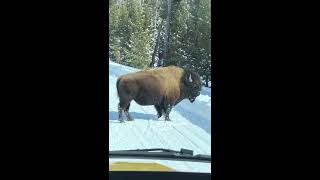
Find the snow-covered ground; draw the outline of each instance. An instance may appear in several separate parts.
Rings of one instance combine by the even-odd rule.
[[[194,150],[194,154],[211,154],[211,92],[210,88],[204,88],[194,103],[190,103],[188,100],[184,100],[174,107],[170,114],[171,121],[164,121],[164,118],[157,119],[156,112],[153,106],[141,106],[133,101],[131,102],[130,113],[135,120],[131,122],[119,123],[118,118],[117,106],[119,101],[118,99],[116,87],[116,81],[119,76],[127,73],[139,71],[138,69],[117,64],[113,62],[109,61],[109,131],[109,150],[122,150],[131,149],[154,148],[162,148],[178,150],[182,148],[190,149]],[[166,165],[175,166],[177,170],[201,172],[210,172],[211,165],[204,163],[177,162],[167,161],[156,161]],[[113,160],[109,160],[110,164]]]

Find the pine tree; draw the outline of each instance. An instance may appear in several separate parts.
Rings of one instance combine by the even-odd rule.
[[[123,64],[139,68],[153,67],[156,63],[161,66],[175,65],[193,70],[199,73],[206,82],[206,87],[211,78],[211,5],[209,0],[150,0],[146,1],[142,0],[111,0],[109,3],[109,14],[110,18],[109,25],[109,49],[111,59]]]
[[[150,7],[144,4],[140,4],[140,2],[136,0],[129,0],[127,4],[128,13],[129,35],[130,35],[126,41],[126,53],[125,64],[133,67],[140,68],[146,68],[150,62],[150,50],[151,52],[150,42],[151,34],[149,29],[149,25],[151,22],[150,11]]]

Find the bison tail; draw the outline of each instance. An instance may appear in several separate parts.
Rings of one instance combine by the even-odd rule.
[[[118,98],[119,96],[119,83],[121,78],[119,77],[117,80],[116,84],[117,92]]]

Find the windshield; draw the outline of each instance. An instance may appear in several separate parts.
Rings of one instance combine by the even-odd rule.
[[[109,0],[109,139],[109,151],[155,148],[169,149],[178,151],[182,148],[192,150],[194,155],[198,154],[211,155],[211,2],[207,0],[182,0],[178,1],[172,0],[163,1],[159,0],[150,0],[146,1],[136,0]],[[154,163],[161,164],[170,169],[187,172],[210,172],[211,164],[198,162],[177,162],[169,160],[150,159],[146,160],[120,159],[109,158],[109,165],[121,162],[131,163],[135,162]]]

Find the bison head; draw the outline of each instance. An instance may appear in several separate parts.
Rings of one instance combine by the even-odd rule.
[[[190,102],[193,103],[195,101],[196,97],[200,95],[200,93],[202,85],[200,77],[197,73],[190,71],[186,70],[183,77],[183,81],[186,88],[186,92],[185,93]]]

